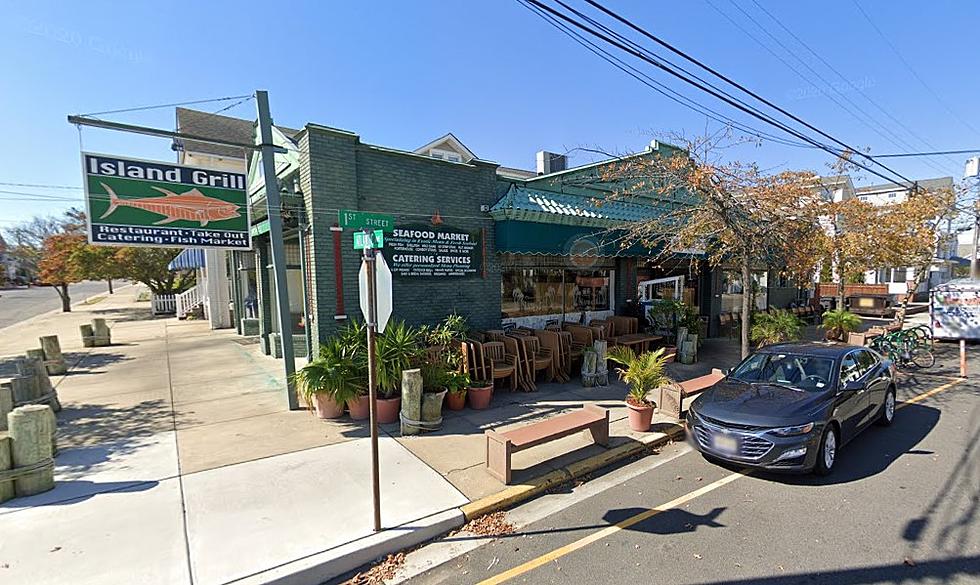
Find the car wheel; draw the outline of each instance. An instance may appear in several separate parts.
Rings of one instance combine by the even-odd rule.
[[[886,394],[879,417],[877,418],[876,423],[881,426],[889,426],[893,423],[896,407],[896,393],[894,388],[889,388]]]
[[[820,449],[814,471],[815,475],[825,476],[831,473],[836,461],[837,452],[839,443],[837,433],[833,425],[828,425],[824,431],[820,444]]]

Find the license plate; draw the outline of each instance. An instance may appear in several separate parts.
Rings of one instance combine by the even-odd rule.
[[[715,450],[726,453],[735,453],[738,447],[736,438],[732,436],[720,435],[713,435],[712,444]]]

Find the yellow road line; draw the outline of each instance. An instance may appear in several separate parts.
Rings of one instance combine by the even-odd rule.
[[[936,394],[940,393],[964,381],[964,379],[959,378],[928,391],[924,392],[906,400],[902,401],[896,406],[896,410],[921,401]]]
[[[580,539],[485,580],[481,581],[479,585],[496,585],[507,581],[549,563],[636,524],[653,517],[660,513],[683,505],[703,495],[715,490],[751,473],[747,470],[726,476],[714,482],[666,503],[640,513]],[[963,379],[956,379],[952,381],[898,403],[897,409],[919,402],[944,391],[964,381]]]
[[[516,567],[480,582],[480,585],[494,585],[502,583],[555,560],[663,512],[681,506],[690,501],[730,483],[750,473],[746,471],[726,476],[714,482],[666,503],[640,513],[567,545],[556,549]]]

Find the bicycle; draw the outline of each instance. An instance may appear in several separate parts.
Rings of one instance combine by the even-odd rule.
[[[931,350],[931,336],[926,341],[914,332],[907,334],[905,330],[880,336],[872,340],[870,347],[883,354],[899,368],[905,368],[911,366],[919,368],[928,368],[935,365],[935,357]]]

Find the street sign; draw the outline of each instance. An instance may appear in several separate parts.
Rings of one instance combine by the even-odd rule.
[[[383,333],[392,313],[392,274],[381,254],[376,254],[376,284],[377,308],[376,315],[378,332]],[[359,273],[359,297],[362,314],[367,318],[369,314],[368,281],[368,274],[366,262],[362,261]]]
[[[394,216],[383,214],[350,210],[340,210],[338,213],[338,223],[341,228],[360,229],[378,229],[389,232],[394,229],[395,221]]]
[[[372,232],[354,232],[354,250],[373,249],[379,249],[383,247],[384,243],[384,231],[379,229]]]
[[[249,212],[245,174],[107,155],[82,152],[89,242],[100,245],[215,248],[251,250]]]

